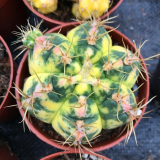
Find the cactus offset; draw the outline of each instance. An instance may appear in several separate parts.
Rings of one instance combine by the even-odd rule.
[[[89,19],[90,17],[90,15],[94,15],[97,18],[104,14],[106,12],[107,12],[110,6],[109,4],[109,0],[78,0],[80,1],[76,0],[72,0],[76,2],[77,3],[73,4],[72,11],[73,14],[76,18],[81,19],[81,18],[84,19]]]
[[[24,85],[23,92],[16,86],[18,92],[22,95],[21,103],[23,108],[26,109],[24,119],[27,112],[44,122],[52,124],[53,128],[67,140],[62,144],[70,144],[70,147],[74,145],[79,147],[86,148],[83,144],[87,143],[91,146],[90,141],[94,139],[98,136],[102,129],[113,129],[121,126],[127,124],[128,128],[134,131],[133,126],[133,121],[143,114],[141,110],[145,105],[141,106],[143,100],[137,104],[134,93],[141,85],[137,89],[133,91],[131,89],[135,84],[139,74],[144,75],[140,72],[143,70],[140,58],[139,59],[138,48],[135,53],[134,53],[125,46],[113,46],[111,38],[103,26],[103,21],[95,20],[91,20],[91,22],[83,23],[71,30],[66,37],[59,33],[53,33],[43,34],[35,28],[32,29],[37,31],[35,32],[33,31],[23,34],[22,40],[30,36],[32,40],[23,41],[24,44],[29,50],[28,58],[29,66],[29,71],[31,75],[26,81]]]
[[[58,0],[28,0],[28,1],[31,5],[32,6],[35,8],[37,8],[40,13],[45,14],[46,14],[56,11],[57,7]]]

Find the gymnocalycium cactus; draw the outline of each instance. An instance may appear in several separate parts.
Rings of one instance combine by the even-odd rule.
[[[107,12],[110,6],[110,1],[108,0],[72,0],[76,2],[77,3],[74,3],[72,8],[72,12],[75,17],[79,19],[89,19],[90,17],[90,15],[94,15],[96,19],[102,15],[106,12]]]
[[[104,24],[98,20],[95,19],[88,22],[81,24],[73,29],[65,36],[59,33],[53,33],[43,34],[39,29],[39,24],[37,28],[32,26],[25,27],[20,38],[22,38],[23,45],[29,49],[28,58],[30,77],[25,81],[23,91],[22,91],[16,86],[17,91],[22,95],[21,104],[25,111],[24,120],[27,112],[44,122],[51,124],[56,131],[66,139],[65,143],[85,148],[83,144],[88,142],[91,147],[90,141],[96,138],[102,129],[113,129],[126,124],[128,125],[128,130],[134,130],[133,125],[133,121],[142,115],[141,109],[147,104],[141,105],[143,100],[137,104],[134,93],[131,89],[137,80],[139,73],[143,76],[141,72],[142,67],[138,52],[140,48],[134,53],[127,49],[124,43],[124,47],[115,45],[113,47],[111,38],[106,30],[103,26]],[[136,90],[143,85],[142,83]]]

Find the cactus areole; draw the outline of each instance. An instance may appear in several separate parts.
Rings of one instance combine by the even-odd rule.
[[[92,21],[81,24],[69,31],[66,36],[59,33],[50,33],[44,34],[36,28],[32,27],[32,31],[30,26],[24,35],[24,32],[22,41],[29,50],[28,55],[28,63],[30,75],[24,82],[23,92],[17,86],[16,90],[22,95],[21,102],[21,107],[25,109],[24,120],[27,112],[33,116],[46,123],[51,124],[54,129],[57,132],[67,140],[63,144],[68,144],[84,148],[84,144],[88,143],[91,147],[91,141],[99,136],[102,129],[113,129],[121,126],[127,123],[128,129],[134,130],[133,125],[133,120],[135,120],[141,116],[144,105],[143,101],[137,104],[133,89],[132,88],[135,84],[142,68],[140,56],[139,58],[138,48],[135,53],[129,50],[127,46],[121,47],[123,46],[112,45],[112,40],[105,28],[96,21]]]

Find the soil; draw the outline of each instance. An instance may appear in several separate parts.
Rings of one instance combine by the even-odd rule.
[[[9,59],[8,54],[3,44],[0,41],[0,104],[2,103],[3,99],[2,97],[5,96],[6,92],[7,92],[6,87],[7,89],[9,84],[10,78],[10,63]]]
[[[70,22],[74,20],[72,19],[76,19],[75,18],[72,13],[71,11],[72,9],[73,2],[70,0],[59,0],[58,2],[58,6],[57,10],[53,13],[48,14],[44,15],[47,16],[49,18],[59,21],[66,22]],[[118,0],[113,0],[113,3],[109,10],[111,10],[115,5],[116,7],[116,4],[120,1]]]
[[[66,154],[62,155],[58,157],[51,159],[52,160],[80,160],[80,158],[79,154]],[[92,158],[92,155],[82,154],[81,157],[82,155],[82,160],[94,160],[92,159],[101,160],[105,160],[101,158],[97,159],[99,158],[95,156]]]

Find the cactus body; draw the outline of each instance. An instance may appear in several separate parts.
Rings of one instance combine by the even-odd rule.
[[[33,7],[37,8],[39,12],[43,14],[47,14],[53,12],[57,9],[57,5],[58,1],[56,0],[28,0],[32,5],[33,3]]]
[[[121,46],[112,46],[111,38],[104,28],[96,25],[97,23],[85,23],[71,30],[66,37],[60,34],[53,33],[37,36],[36,36],[33,48],[30,48],[28,57],[29,65],[29,70],[31,75],[26,81],[24,85],[23,91],[22,106],[31,114],[46,123],[51,123],[54,129],[66,139],[75,143],[84,143],[88,140],[92,139],[101,132],[102,129],[112,129],[123,125],[133,120],[140,114],[141,110],[135,108],[136,104],[137,106],[134,94],[131,90],[136,81],[139,74],[140,66],[139,57],[135,54]]]
[[[72,8],[72,12],[75,17],[79,19],[81,18],[84,19],[89,19],[91,15],[95,17],[96,18],[100,17],[103,14],[108,11],[109,7],[109,0],[79,0],[79,2],[75,3]]]

